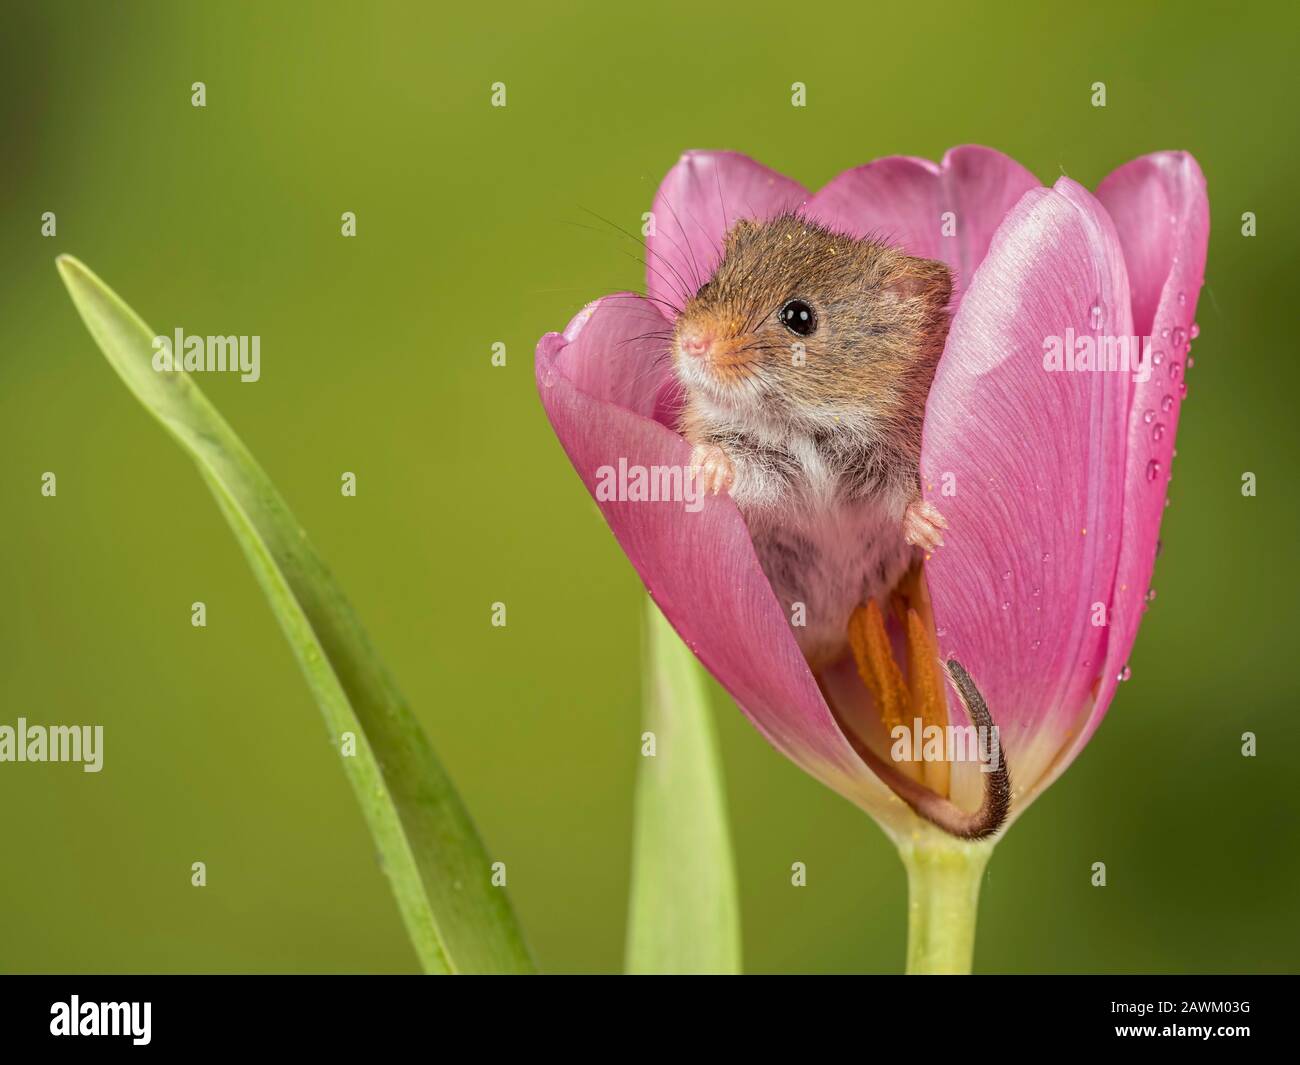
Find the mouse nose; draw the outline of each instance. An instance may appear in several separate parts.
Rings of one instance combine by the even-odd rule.
[[[681,342],[683,350],[689,355],[696,357],[702,357],[708,353],[712,345],[712,335],[700,330],[690,330],[683,335]]]

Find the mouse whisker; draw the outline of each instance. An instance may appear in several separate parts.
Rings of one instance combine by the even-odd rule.
[[[619,252],[626,255],[644,269],[654,271],[660,278],[668,290],[679,299],[681,306],[649,296],[643,298],[654,299],[672,309],[674,316],[681,313],[682,307],[690,297],[690,293],[685,287],[685,281],[679,286],[674,284],[644,258],[637,257],[625,249],[619,248]],[[587,226],[580,223],[565,220],[564,224],[606,235],[603,231],[591,226]],[[671,268],[671,263],[664,262]]]
[[[636,302],[647,301],[661,305],[671,311],[674,318],[681,313],[681,308],[662,298],[637,293],[617,294],[603,297],[604,301],[614,302],[618,301],[625,302]]]
[[[606,218],[587,208],[580,208],[610,226],[619,233],[636,243],[648,256],[642,261],[645,268],[652,270],[668,287],[672,289],[686,301],[697,286],[691,287],[672,263],[665,256],[651,248],[646,241],[611,220]],[[656,267],[651,264],[649,259],[651,255],[657,257],[663,265],[671,271],[678,283],[674,286]]]
[[[635,336],[626,338],[618,342],[619,346],[623,346],[645,340],[653,339],[662,341],[666,343],[672,341],[672,333],[666,332],[653,331]]]
[[[706,280],[696,258],[693,243],[670,200],[664,196],[664,202],[677,225],[678,231],[686,242],[686,248],[685,253],[670,234],[666,234],[680,254],[685,254],[689,256],[694,272],[697,290]],[[707,231],[692,217],[697,227],[707,235]],[[719,257],[721,259],[721,249],[718,247]]]
[[[669,353],[665,352],[653,360],[638,373],[631,378],[628,383],[633,390],[647,379],[657,375],[663,377],[665,381],[669,381],[674,391],[681,391],[683,387],[680,381],[670,374],[664,374],[664,363]]]
[[[671,232],[665,229],[660,234],[670,242],[681,258],[681,265],[683,269],[687,269],[687,260],[690,259],[691,285],[691,292],[697,292],[706,279],[701,278],[698,264],[694,260],[693,250],[689,247],[684,250],[681,245],[673,236]],[[671,214],[672,208],[665,199]],[[661,252],[656,253],[666,260]],[[678,228],[681,229],[680,221],[677,221]]]
[[[728,222],[725,201],[722,190],[720,173],[716,166],[714,170],[720,208],[722,212],[723,226],[724,233],[729,230],[730,226]]]

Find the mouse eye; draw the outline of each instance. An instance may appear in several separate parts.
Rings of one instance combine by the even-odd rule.
[[[779,320],[790,330],[799,336],[808,336],[816,330],[816,320],[811,306],[804,301],[796,299],[788,302],[782,307],[778,315]]]

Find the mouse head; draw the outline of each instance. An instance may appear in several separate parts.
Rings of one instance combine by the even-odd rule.
[[[797,215],[787,214],[765,222],[739,220],[725,236],[722,259],[711,278],[688,300],[676,322],[672,353],[676,371],[687,391],[720,411],[740,416],[806,421],[815,427],[865,419],[886,419],[913,416],[922,408],[947,331],[951,278],[944,263],[908,256],[880,242],[840,235]]]

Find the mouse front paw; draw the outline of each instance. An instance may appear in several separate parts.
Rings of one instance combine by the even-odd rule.
[[[924,500],[916,500],[909,504],[905,511],[903,521],[903,531],[906,542],[930,552],[943,545],[942,531],[948,527],[948,523],[934,505]]]
[[[730,491],[734,483],[735,475],[733,464],[724,450],[716,445],[697,445],[692,453],[691,466],[707,493],[714,495]]]

